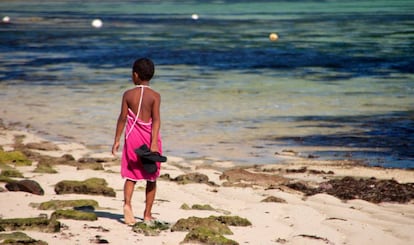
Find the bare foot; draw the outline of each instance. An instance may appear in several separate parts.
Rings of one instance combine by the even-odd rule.
[[[151,215],[153,214],[149,214],[149,216],[148,216],[144,213],[146,213],[144,210],[143,220],[146,221],[156,220],[156,218]]]
[[[125,224],[130,225],[132,225],[136,223],[136,221],[133,214],[132,209],[129,205],[124,205],[124,220]]]

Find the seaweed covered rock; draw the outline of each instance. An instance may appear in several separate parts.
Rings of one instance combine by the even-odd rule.
[[[28,159],[26,155],[21,151],[13,151],[7,152],[0,150],[0,163],[4,164],[8,164],[18,166],[30,166],[32,163],[32,161]]]
[[[33,172],[38,173],[44,173],[53,174],[58,173],[53,167],[50,163],[40,162],[39,162],[36,167],[33,171]]]
[[[267,187],[271,185],[287,183],[287,179],[281,176],[272,174],[262,173],[257,173],[251,172],[241,168],[235,168],[226,171],[221,174],[220,179],[222,180],[226,180],[228,181],[222,184],[225,186],[240,186],[244,187],[248,186],[257,185]]]
[[[51,142],[45,141],[41,141],[43,142],[39,142],[27,143],[26,146],[27,148],[36,150],[47,151],[57,151],[61,149],[55,144]]]
[[[375,203],[386,202],[393,202],[406,203],[414,199],[414,183],[408,183],[402,184],[392,179],[390,180],[378,180],[374,178],[365,179],[361,178],[359,179],[351,177],[345,177],[341,179],[333,179],[322,183],[316,188],[309,187],[303,184],[292,183],[287,186],[293,189],[298,190],[308,195],[313,195],[319,193],[326,193],[337,197],[343,200],[360,199]]]
[[[30,237],[26,234],[22,232],[14,232],[10,233],[6,233],[0,234],[0,244],[16,244],[35,245],[47,245],[47,243],[43,241],[39,240],[36,240]]]
[[[137,233],[142,234],[144,234],[146,236],[158,236],[162,231],[167,230],[170,228],[170,224],[168,223],[155,220],[154,221],[146,222],[138,222],[133,225],[132,230]]]
[[[271,202],[282,203],[286,203],[286,199],[285,201],[284,199],[273,196],[269,196],[267,197],[260,202]]]
[[[86,206],[95,208],[99,207],[99,205],[97,201],[89,199],[81,199],[77,200],[52,200],[38,204],[36,204],[32,203],[31,206],[34,207],[38,208],[40,210],[54,210],[66,208],[68,207],[73,208],[84,207]]]
[[[22,178],[24,177],[22,173],[16,169],[11,168],[9,169],[3,169],[0,174],[0,176],[9,177]]]
[[[44,232],[59,232],[60,230],[60,223],[61,222],[57,221],[55,214],[54,216],[53,214],[49,220],[47,217],[23,218],[4,219],[0,219],[0,230],[6,231],[21,230],[32,230]]]
[[[44,191],[42,187],[39,184],[39,183],[33,180],[23,180],[19,181],[15,181],[7,183],[5,187],[10,191],[18,191],[27,192],[38,195],[44,195]]]
[[[58,182],[55,186],[55,190],[56,194],[65,194],[72,193],[81,194],[85,194],[100,195],[114,197],[116,196],[114,189],[107,186],[107,182],[101,178],[91,178],[84,181],[76,181],[66,180]]]
[[[211,205],[207,204],[194,204],[190,207],[188,204],[184,203],[183,203],[180,208],[184,210],[200,210],[213,211],[229,215],[231,212],[226,210],[213,208]]]
[[[69,210],[57,210],[53,213],[58,219],[62,218],[65,219],[82,220],[86,220],[93,221],[97,220],[97,216],[96,213],[80,211],[76,210],[72,210],[68,209]]]
[[[218,185],[211,181],[210,182],[207,175],[199,173],[189,173],[187,174],[183,174],[178,176],[174,178],[169,178],[171,177],[167,174],[165,174],[159,177],[162,179],[168,180],[176,182],[180,184],[199,183],[206,184],[212,186],[216,186]]]
[[[220,233],[218,232],[205,227],[197,227],[189,232],[186,236],[183,241],[185,243],[191,243],[213,245],[238,245],[239,243],[233,240],[229,239],[225,237]]]
[[[229,226],[248,226],[252,225],[250,221],[245,218],[244,218],[237,216],[210,216],[210,218],[213,218],[220,222]]]
[[[209,217],[205,218],[195,217],[193,216],[186,219],[180,219],[172,226],[171,231],[190,231],[196,228],[200,227],[204,227],[220,234],[232,235],[233,234],[229,227],[216,219],[215,217]]]

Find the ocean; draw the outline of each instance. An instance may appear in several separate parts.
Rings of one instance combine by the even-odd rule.
[[[133,86],[131,79],[131,66],[134,60],[141,57],[150,57],[156,65],[156,73],[150,85],[162,95],[161,112],[165,155],[181,157],[191,160],[231,161],[238,165],[279,163],[282,152],[294,152],[302,157],[359,160],[370,165],[394,168],[414,168],[414,0],[353,0],[345,1],[333,0],[319,1],[305,0],[283,1],[190,1],[25,1],[0,1],[0,118],[5,122],[32,130],[54,140],[82,142],[96,151],[110,151],[123,92]],[[92,27],[92,20],[102,20],[102,27]],[[271,33],[276,33],[279,38],[275,41],[268,40]]]

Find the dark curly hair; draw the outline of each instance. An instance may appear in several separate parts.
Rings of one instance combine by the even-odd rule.
[[[154,64],[150,59],[146,58],[140,58],[135,61],[133,67],[133,72],[135,72],[139,75],[140,79],[144,81],[148,81],[151,80],[154,74]]]

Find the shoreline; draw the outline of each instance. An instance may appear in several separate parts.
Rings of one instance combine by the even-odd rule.
[[[414,183],[414,171],[402,169],[391,169],[358,165],[348,160],[328,161],[298,157],[293,155],[286,154],[282,156],[284,163],[246,166],[237,166],[230,162],[210,159],[186,159],[170,156],[167,163],[162,165],[157,194],[153,210],[157,219],[173,224],[182,218],[229,214],[248,219],[252,225],[245,227],[230,227],[233,234],[224,236],[241,244],[362,244],[370,243],[379,244],[409,244],[414,238],[414,207],[412,199],[405,203],[389,202],[370,202],[359,199],[351,200],[344,200],[325,193],[306,195],[300,191],[283,183],[305,183],[309,186],[316,186],[321,183],[349,176],[357,178],[383,180],[395,180],[401,183]],[[187,232],[162,231],[158,236],[146,236],[133,231],[122,222],[122,191],[123,181],[119,174],[119,159],[114,158],[109,153],[94,153],[85,146],[75,141],[69,142],[48,141],[36,134],[0,125],[0,145],[5,152],[14,150],[16,146],[16,135],[21,141],[20,147],[43,155],[58,158],[66,154],[73,155],[76,165],[54,164],[55,174],[33,172],[38,162],[34,161],[31,166],[13,167],[23,174],[23,178],[37,181],[44,189],[44,195],[36,195],[24,192],[3,191],[0,212],[2,219],[14,218],[37,217],[42,214],[51,215],[51,211],[37,210],[29,204],[52,200],[93,199],[99,203],[99,208],[94,212],[99,215],[97,221],[85,221],[62,219],[64,227],[59,233],[47,233],[36,231],[22,231],[35,239],[44,241],[50,244],[88,244],[99,238],[114,244],[134,243],[177,244],[184,240]],[[103,177],[115,191],[116,197],[81,194],[55,194],[54,187],[56,183],[63,180],[84,180],[93,177]],[[144,205],[144,182],[138,182],[133,198],[133,205],[135,216],[139,221]],[[214,184],[202,183],[180,184],[172,180],[180,175],[195,173],[204,175]],[[100,159],[104,170],[82,169],[88,159]],[[210,205],[214,210],[181,209],[183,204],[194,205]],[[31,144],[41,143],[58,148],[38,149]],[[274,197],[284,201],[276,202],[267,202],[263,199]]]

